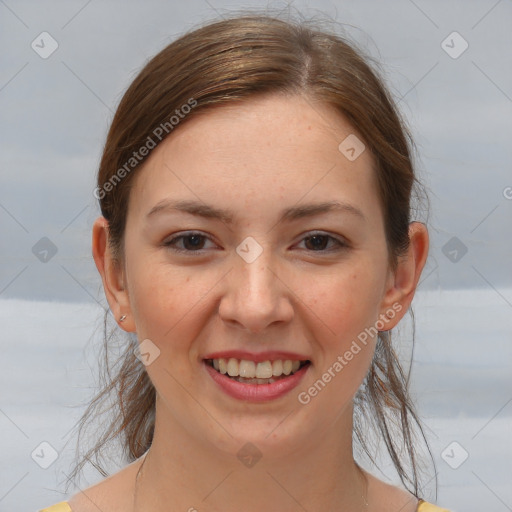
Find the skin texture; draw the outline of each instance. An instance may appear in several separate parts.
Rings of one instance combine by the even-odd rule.
[[[350,346],[360,333],[394,309],[384,329],[392,329],[408,310],[428,253],[428,232],[422,223],[410,223],[410,250],[393,273],[389,267],[383,220],[372,157],[368,149],[351,162],[337,149],[341,141],[357,131],[331,108],[299,96],[287,97],[273,95],[207,111],[180,126],[151,155],[137,175],[130,197],[122,262],[116,266],[108,249],[107,221],[100,216],[93,226],[93,254],[114,317],[128,316],[120,328],[137,334],[139,341],[150,339],[161,353],[146,369],[157,391],[155,437],[137,487],[137,510],[176,510],[254,511],[271,508],[275,510],[390,510],[414,511],[417,500],[408,493],[383,483],[367,473],[368,509],[363,508],[364,479],[352,459],[352,400],[371,363],[376,340],[372,338],[306,406],[297,401],[298,392],[307,390]],[[202,360],[207,354],[228,348],[252,351],[283,350],[300,354],[313,363],[297,389],[271,402],[250,404],[225,395],[206,372]],[[132,510],[135,475],[141,459],[71,500],[73,510],[87,512],[92,502],[106,510]],[[164,209],[148,217],[148,212],[164,199],[193,200],[232,211],[233,223]],[[364,215],[335,211],[278,223],[282,209],[333,200],[349,203]],[[253,237],[263,250],[255,262],[247,263],[235,250],[246,237]],[[249,441],[263,454],[257,465],[247,469],[238,459],[236,453]],[[190,230],[205,236],[195,247],[190,239],[176,241],[176,247],[190,250],[179,254],[163,243]],[[314,234],[334,236],[312,243],[305,238]]]

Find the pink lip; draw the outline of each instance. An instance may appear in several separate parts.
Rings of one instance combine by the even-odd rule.
[[[256,362],[260,362],[269,360],[272,361],[280,359],[283,360],[293,360],[305,361],[310,359],[309,357],[295,353],[282,351],[268,351],[256,353],[240,350],[230,350],[228,351],[220,351],[206,355],[203,359],[218,359],[222,358],[226,359],[233,358],[241,360],[243,359]]]
[[[234,398],[251,402],[262,402],[274,400],[284,395],[297,386],[302,379],[309,368],[310,364],[303,367],[295,373],[289,376],[269,384],[245,384],[232,379],[216,370],[207,364],[203,363],[206,370],[215,383],[228,395]],[[250,359],[245,352],[245,356],[240,359]],[[267,360],[268,358],[262,360]]]

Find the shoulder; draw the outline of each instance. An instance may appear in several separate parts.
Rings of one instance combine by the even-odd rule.
[[[38,512],[72,512],[72,511],[68,503],[69,502],[60,502],[48,507],[43,509]]]
[[[433,505],[415,497],[412,493],[400,488],[384,482],[369,473],[365,472],[368,479],[368,494],[369,498],[368,501],[375,505],[379,505],[378,509],[384,512],[395,512],[398,510],[401,512],[450,512],[449,510]]]
[[[449,510],[433,505],[422,500],[421,500],[417,510],[417,512],[450,512]]]
[[[68,501],[72,512],[98,512],[99,509],[105,512],[123,512],[131,509],[133,502],[133,497],[135,477],[144,457],[141,457],[118,472],[91,486],[77,493]]]
[[[365,472],[368,482],[368,502],[371,508],[376,507],[383,512],[396,512],[398,509],[401,512],[417,512],[418,498],[408,491],[385,482],[379,479],[367,472]]]

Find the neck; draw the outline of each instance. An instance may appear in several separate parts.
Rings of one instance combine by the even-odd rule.
[[[283,443],[277,435],[269,435],[259,442],[249,443],[232,439],[220,441],[221,449],[194,436],[194,432],[176,423],[169,411],[157,398],[155,430],[152,445],[144,460],[136,482],[134,511],[139,512],[168,510],[168,504],[173,503],[173,509],[189,511],[215,509],[231,512],[238,511],[254,512],[271,508],[275,510],[306,510],[310,512],[329,510],[343,510],[364,511],[366,502],[366,477],[353,460],[352,449],[352,405],[343,411],[332,426],[320,434],[294,443],[295,449],[287,451],[281,449]],[[227,452],[224,447],[230,444],[233,448]]]

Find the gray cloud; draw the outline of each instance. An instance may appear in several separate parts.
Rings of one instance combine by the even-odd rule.
[[[105,135],[119,98],[144,62],[180,34],[217,15],[209,4],[222,14],[242,7],[233,2],[218,1],[206,3],[200,0],[185,3],[161,2],[92,2],[84,4],[27,1],[0,5],[3,52],[0,76],[0,104],[3,112],[0,127],[0,216],[3,234],[0,284],[1,296],[78,301],[96,296],[99,280],[90,255],[90,227],[99,210],[91,193]],[[414,3],[406,1],[382,2],[333,2],[317,1],[312,8],[299,1],[292,5],[307,16],[324,12],[342,24],[347,34],[380,61],[387,80],[399,102],[418,143],[421,173],[432,195],[431,256],[422,288],[482,288],[511,286],[512,274],[508,269],[512,250],[511,222],[512,202],[503,196],[504,187],[512,186],[510,133],[512,74],[509,64],[511,3],[502,2],[494,7],[483,1]],[[42,31],[48,31],[60,46],[48,59],[41,59],[31,47],[31,43]],[[469,47],[457,60],[450,57],[440,44],[454,30],[467,40]],[[57,245],[59,251],[49,262],[41,263],[31,252],[32,246],[45,235]],[[469,249],[466,255],[456,264],[444,255],[443,247],[454,235]],[[246,2],[243,7],[264,9],[266,2]]]

